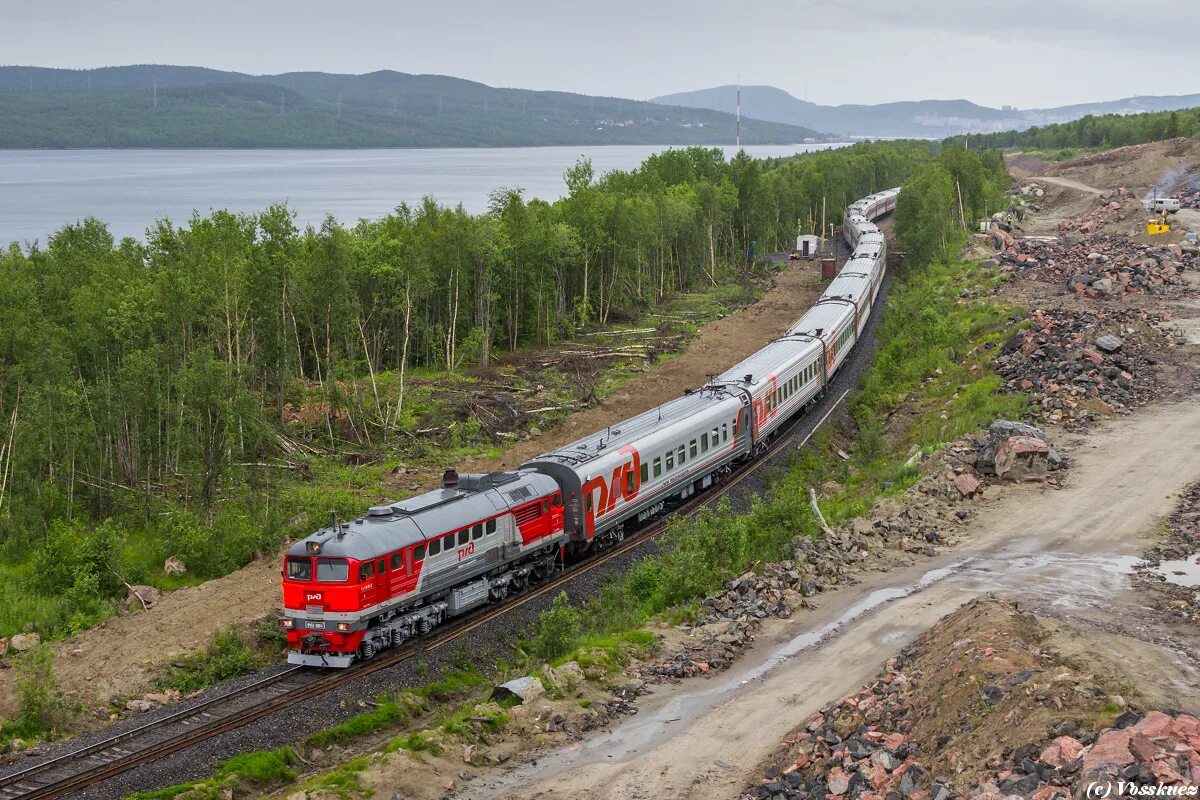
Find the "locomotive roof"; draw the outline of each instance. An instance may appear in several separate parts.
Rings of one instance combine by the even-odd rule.
[[[320,543],[320,556],[349,558],[365,560],[440,536],[503,513],[536,497],[544,496],[558,487],[551,477],[528,470],[515,472],[459,475],[458,487],[437,489],[389,504],[371,507],[367,515],[348,523],[341,523],[341,535],[331,525],[319,530],[289,548],[288,555],[308,556],[308,543]]]
[[[575,464],[586,462],[638,439],[653,431],[688,419],[697,414],[737,396],[731,389],[718,386],[707,386],[701,388],[566,445],[538,456],[526,463],[548,460],[560,463]]]

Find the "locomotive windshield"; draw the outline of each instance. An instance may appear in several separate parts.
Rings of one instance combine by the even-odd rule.
[[[345,559],[319,558],[317,561],[317,582],[343,582],[347,580],[348,576],[348,564]]]
[[[287,558],[287,578],[292,580],[307,581],[311,580],[312,572],[311,559],[304,557],[298,557],[292,556]]]

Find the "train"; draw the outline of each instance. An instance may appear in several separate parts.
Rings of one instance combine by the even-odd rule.
[[[460,475],[447,469],[437,489],[403,500],[373,507],[354,521],[336,520],[290,547],[283,557],[282,575],[283,610],[278,624],[287,632],[289,663],[339,669],[425,633],[448,620],[547,579],[564,565],[615,545],[637,529],[725,479],[735,467],[764,453],[789,419],[813,406],[837,373],[866,327],[886,271],[887,245],[875,221],[895,208],[898,187],[859,199],[846,208],[842,233],[852,255],[815,304],[777,339],[698,388],[686,389],[675,399],[527,461],[512,471]]]

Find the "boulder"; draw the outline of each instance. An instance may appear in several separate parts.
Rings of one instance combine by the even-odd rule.
[[[970,473],[965,472],[956,476],[954,480],[955,487],[963,497],[973,497],[979,490],[981,485],[978,479]]]
[[[134,699],[128,701],[125,705],[125,710],[136,713],[143,713],[155,708],[155,704],[149,700],[141,699]]]
[[[1053,767],[1057,768],[1074,761],[1079,756],[1083,749],[1083,744],[1071,736],[1059,736],[1050,743],[1042,752],[1039,757],[1040,761]]]
[[[12,636],[9,645],[12,649],[20,652],[24,652],[32,649],[40,643],[40,636],[36,633],[24,633]]]
[[[160,598],[160,591],[155,587],[143,585],[130,586],[127,592],[127,604],[132,608],[143,608],[148,609],[154,607]]]

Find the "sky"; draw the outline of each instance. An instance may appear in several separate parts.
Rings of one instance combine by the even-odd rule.
[[[301,70],[358,73],[380,70],[454,75],[497,86],[562,90],[639,99],[737,82],[777,86],[802,99],[828,104],[964,98],[987,106],[1045,107],[1147,94],[1200,93],[1200,63],[1200,2],[1163,3],[1146,0],[807,0],[486,0],[337,0],[0,0],[0,64],[82,68],[139,63],[194,65],[259,74]],[[1154,66],[1163,57],[1170,59],[1170,70]],[[1171,32],[1189,31],[1186,42]]]

